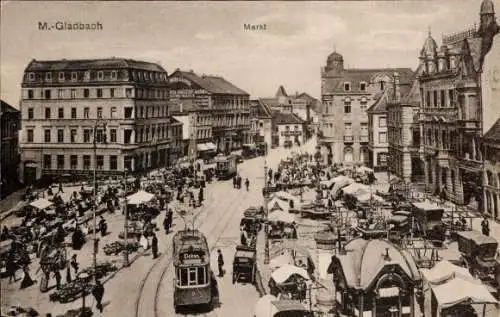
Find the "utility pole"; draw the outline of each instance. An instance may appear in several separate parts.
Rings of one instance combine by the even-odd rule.
[[[270,260],[269,249],[269,239],[268,235],[269,231],[269,227],[268,218],[269,214],[267,196],[268,198],[267,173],[267,148],[266,151],[266,155],[264,159],[264,193],[263,197],[264,199],[265,223],[265,249],[264,260],[264,264],[269,264]]]
[[[123,209],[124,207],[124,214],[125,218],[124,223],[124,253],[123,251],[124,261],[123,266],[128,268],[129,264],[129,260],[128,239],[128,203],[126,195],[125,197],[124,204]],[[124,168],[124,188],[125,196],[127,193],[127,180],[126,178],[127,170],[128,169]]]
[[[93,206],[93,264],[93,268],[94,282],[97,282],[97,263],[98,241],[96,231],[97,223],[96,219],[97,207],[98,202],[97,199],[97,182],[96,178],[97,162],[97,141],[104,143],[106,142],[106,123],[102,124],[103,129],[103,133],[101,136],[101,140],[97,140],[97,132],[100,125],[97,121],[94,126],[93,133],[93,147],[94,153],[93,176],[93,184],[94,190],[93,201],[94,199]]]

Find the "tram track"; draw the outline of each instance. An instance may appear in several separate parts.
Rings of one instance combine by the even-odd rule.
[[[145,277],[141,281],[135,304],[135,317],[143,316],[144,314],[141,315],[141,303],[142,305],[145,298],[144,289],[153,272],[158,267],[159,263],[163,263],[164,265],[161,269],[160,277],[157,281],[155,286],[154,305],[154,316],[160,316],[158,309],[159,297],[161,287],[166,274],[173,263],[172,255],[169,256],[167,250],[170,250],[171,243],[165,246],[165,251],[148,270]],[[236,199],[231,202],[229,206],[225,206],[226,211],[223,216],[229,213],[229,215],[218,235],[216,235],[217,239],[210,249],[212,251],[227,227],[228,223],[237,215],[241,214],[233,211],[233,209],[242,207],[244,201],[243,197],[237,197],[242,195],[237,195]],[[221,205],[222,200],[218,201],[211,191],[210,194],[211,202],[215,202],[215,204],[206,206],[203,208],[211,214],[205,214],[196,227],[200,228],[207,223],[211,216],[224,206]],[[207,231],[201,230],[207,238],[216,232],[221,221],[216,221],[211,229]],[[205,212],[202,211],[197,214],[194,221]],[[178,314],[182,317],[187,315]]]

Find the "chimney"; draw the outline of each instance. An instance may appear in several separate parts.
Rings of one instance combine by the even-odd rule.
[[[400,85],[400,79],[399,74],[400,73],[396,72],[394,74],[394,100],[399,102],[401,100]]]

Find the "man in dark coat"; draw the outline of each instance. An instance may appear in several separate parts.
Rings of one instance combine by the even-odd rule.
[[[104,287],[98,279],[92,291],[92,295],[93,295],[97,303],[96,306],[102,314],[103,308],[102,304],[102,300],[104,293]]]
[[[201,205],[204,199],[203,190],[204,189],[200,188],[198,195],[199,204]]]
[[[481,223],[482,231],[483,235],[488,236],[489,236],[490,232],[489,222],[486,215],[484,215]]]
[[[223,256],[220,249],[217,250],[218,254],[217,262],[218,262],[219,277],[223,277],[224,273],[224,268],[223,270],[224,263]]]
[[[153,259],[156,259],[158,256],[158,240],[155,234],[153,233],[151,244],[152,251],[153,255]]]

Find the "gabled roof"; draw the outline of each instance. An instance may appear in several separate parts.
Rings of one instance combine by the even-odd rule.
[[[414,106],[419,106],[421,101],[420,90],[420,85],[418,80],[414,80],[411,86],[412,87],[405,87],[404,92],[402,89],[401,92],[401,104],[409,105]]]
[[[60,60],[47,60],[43,61],[33,60],[29,63],[25,70],[26,71],[50,71],[73,70],[105,69],[118,69],[131,68],[159,72],[166,72],[161,66],[155,63],[134,60],[132,59],[119,58],[113,57],[114,58],[94,59],[78,59],[68,60],[64,59]]]
[[[172,125],[174,124],[178,124],[182,125],[182,122],[171,116],[169,118],[171,126]]]
[[[302,93],[300,93],[297,97],[297,98],[310,100],[311,101],[316,101],[317,99],[304,92]]]
[[[220,76],[212,76],[206,75],[200,76],[192,71],[187,72],[187,71],[176,70],[176,71],[168,77],[173,77],[179,75],[184,78],[194,83],[204,89],[210,93],[217,94],[222,94],[243,95],[248,96],[249,94],[231,83]]]
[[[387,110],[387,105],[393,93],[393,89],[391,88],[387,88],[382,92],[380,92],[375,95],[374,98],[376,100],[374,104],[373,104],[367,109],[367,113],[385,113]]]
[[[1,108],[1,113],[19,113],[20,111],[2,100],[0,100]]]
[[[281,105],[278,100],[277,98],[260,98],[259,100],[268,107],[280,107]]]
[[[280,85],[277,92],[276,93],[276,98],[278,98],[280,96],[288,97],[288,96],[283,86],[281,85]]]
[[[349,82],[351,86],[349,93],[367,93],[367,91],[360,91],[360,85],[361,82],[371,83],[375,76],[380,75],[385,75],[392,78],[396,71],[399,75],[401,85],[407,85],[411,83],[411,79],[413,75],[413,71],[409,68],[383,68],[381,69],[346,69],[336,77],[326,77],[324,87],[322,92],[323,94],[334,93],[344,93],[344,82]]]
[[[269,107],[259,99],[257,105],[257,117],[262,118],[270,118],[272,117],[272,113]]]
[[[275,124],[279,125],[292,124],[302,124],[305,122],[299,117],[293,113],[283,112],[277,111],[273,111],[272,114],[274,121],[275,119]]]
[[[486,133],[483,138],[485,140],[483,141],[492,142],[500,142],[500,119],[498,119],[493,125]]]

